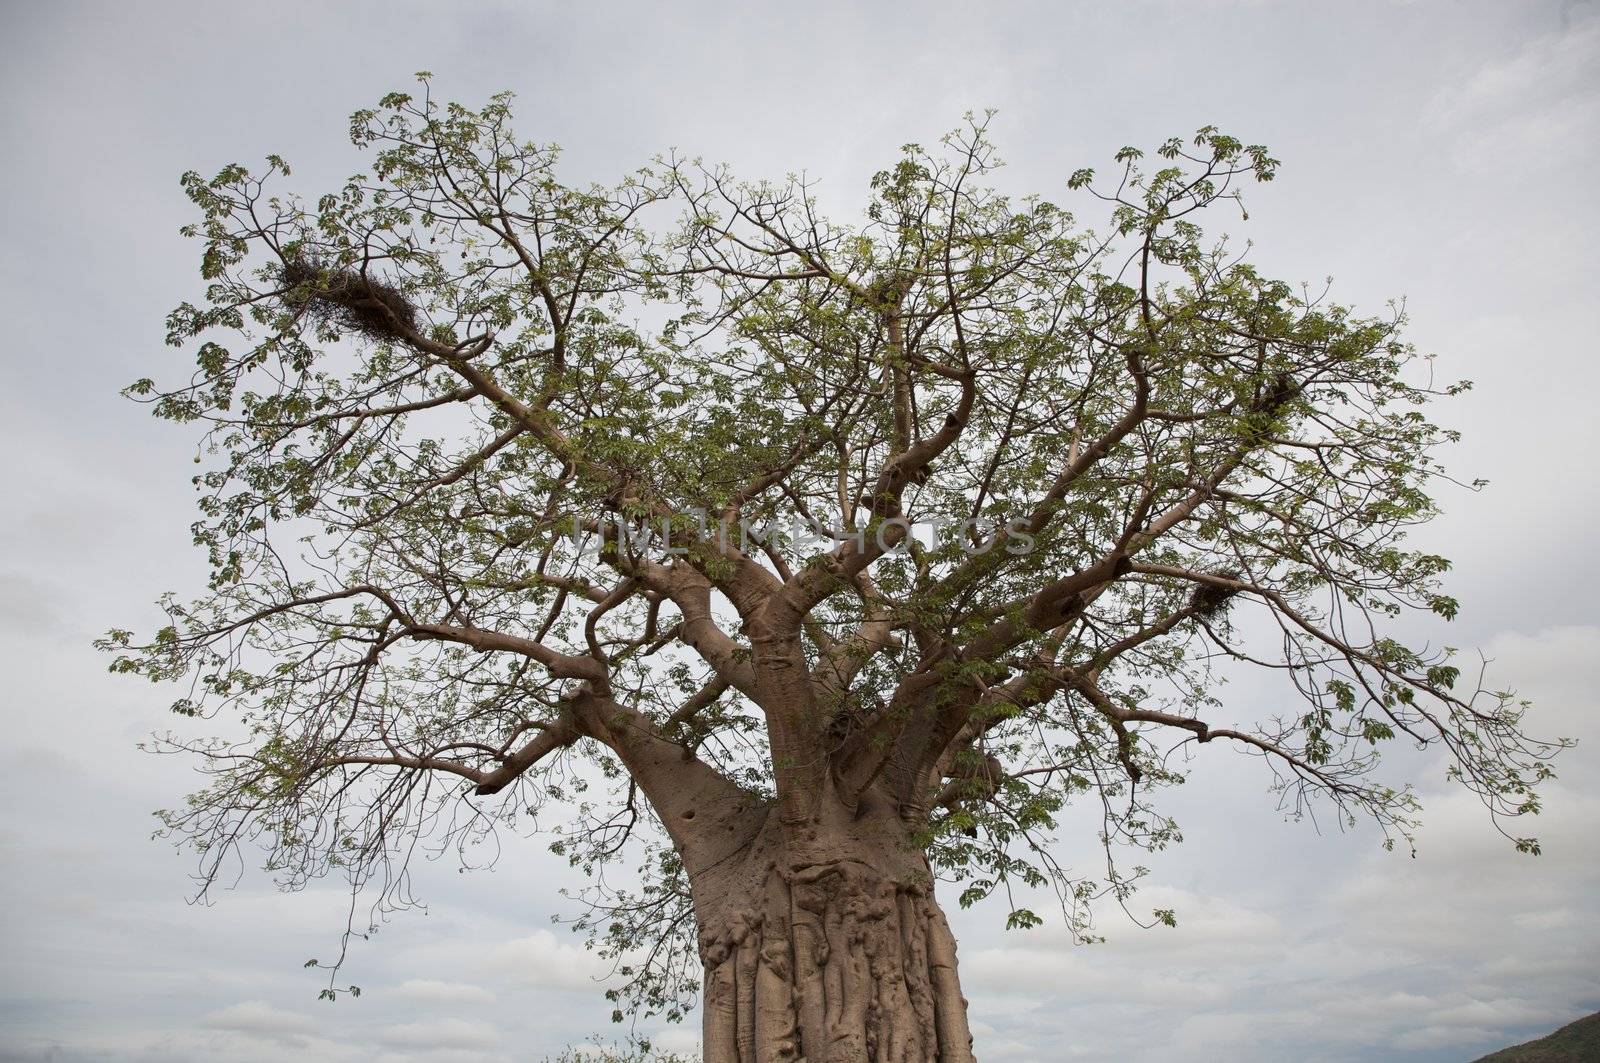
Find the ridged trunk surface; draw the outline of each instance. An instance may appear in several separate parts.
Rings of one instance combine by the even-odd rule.
[[[704,973],[704,1063],[973,1063],[970,1034],[957,974],[955,940],[935,899],[926,858],[908,842],[906,830],[896,815],[837,809],[808,824],[787,827],[772,813],[747,845],[699,877],[694,887]]]

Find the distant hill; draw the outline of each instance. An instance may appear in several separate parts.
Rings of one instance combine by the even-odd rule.
[[[1503,1049],[1481,1058],[1474,1063],[1595,1063],[1600,1060],[1600,1011],[1570,1024],[1543,1038]]]

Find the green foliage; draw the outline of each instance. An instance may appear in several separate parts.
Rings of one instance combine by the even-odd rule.
[[[426,845],[453,845],[470,866],[508,833],[539,831],[600,887],[579,925],[619,968],[618,1011],[680,1015],[699,975],[685,867],[659,836],[652,763],[702,763],[760,810],[818,762],[842,774],[875,754],[936,874],[961,883],[961,904],[1004,897],[1014,928],[1044,919],[1011,896],[1015,886],[1054,888],[1069,929],[1088,940],[1093,898],[1126,903],[1144,872],[1112,857],[1180,841],[1178,823],[1155,804],[1196,748],[1236,745],[1266,761],[1286,813],[1372,817],[1390,839],[1410,840],[1415,795],[1374,779],[1380,748],[1396,740],[1434,744],[1496,819],[1534,813],[1558,743],[1528,738],[1514,694],[1467,688],[1451,651],[1401,644],[1387,622],[1409,611],[1451,620],[1461,607],[1441,587],[1449,562],[1406,541],[1436,511],[1437,451],[1455,436],[1428,419],[1428,404],[1460,392],[1404,341],[1401,309],[1365,316],[1309,288],[1265,276],[1202,219],[1243,217],[1241,188],[1277,175],[1271,154],[1213,129],[1116,154],[1110,179],[1079,169],[1067,187],[1105,222],[1098,231],[1046,199],[1002,194],[984,117],[973,117],[930,149],[909,143],[872,181],[856,224],[827,221],[808,181],[742,184],[723,168],[667,156],[607,186],[564,183],[557,148],[515,136],[508,94],[475,108],[433,100],[427,79],[352,116],[351,137],[371,165],[312,201],[285,192],[285,160],[183,175],[204,292],[168,316],[168,340],[195,363],[174,385],[140,378],[125,392],[163,418],[202,430],[193,539],[210,561],[209,589],[196,600],[162,599],[167,621],[146,641],[117,628],[100,641],[115,671],[188,684],[172,706],[181,730],[156,745],[200,755],[210,784],[162,822],[195,845],[208,884],[249,844],[288,888],[338,873],[388,907],[407,905],[405,861]],[[805,601],[799,639],[814,711],[783,714],[757,702],[750,585]],[[1228,718],[1216,669],[1229,663],[1265,665],[1286,680],[1284,711],[1264,722]],[[1106,868],[1080,871],[1054,857],[1062,814],[1077,805],[1099,814]],[[795,521],[837,532],[836,542],[779,533],[726,546],[727,527]],[[799,720],[798,755],[772,758],[772,728]],[[640,885],[617,892],[603,874],[618,859],[641,868]],[[670,744],[671,758],[641,758],[622,734]],[[236,720],[220,739],[192,730],[222,713]]]

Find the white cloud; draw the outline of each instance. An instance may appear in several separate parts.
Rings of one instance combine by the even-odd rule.
[[[1600,17],[1584,5],[1569,24],[1528,41],[1501,58],[1481,64],[1460,79],[1439,88],[1423,112],[1424,121],[1455,139],[1458,160],[1464,165],[1489,167],[1524,166],[1546,169],[1557,159],[1583,157],[1594,150],[1594,130],[1600,126],[1600,34]]]
[[[408,979],[390,991],[397,998],[435,1004],[476,1003],[492,1003],[496,996],[487,989],[473,984],[425,979]]]
[[[411,1051],[456,1050],[482,1050],[496,1047],[500,1039],[499,1031],[491,1023],[453,1018],[441,1018],[393,1025],[383,1028],[377,1035],[378,1041],[387,1047]]]
[[[201,1020],[201,1025],[208,1028],[243,1034],[256,1038],[292,1046],[303,1044],[315,1031],[315,1025],[308,1016],[276,1007],[262,1001],[255,1000],[242,1002],[209,1014]]]
[[[653,1047],[665,1052],[689,1056],[698,1055],[701,1045],[701,1033],[698,1023],[687,1023],[663,1027],[649,1037]]]
[[[1403,1032],[1393,1039],[1394,1047],[1402,1049],[1434,1049],[1457,1048],[1467,1050],[1475,1046],[1480,1046],[1494,1037],[1494,1027],[1455,1028],[1432,1025],[1426,1025],[1416,1029]]]
[[[580,938],[562,940],[549,930],[539,929],[531,934],[496,946],[489,953],[488,966],[519,984],[531,988],[596,991],[611,971],[611,965],[593,951],[575,943]]]

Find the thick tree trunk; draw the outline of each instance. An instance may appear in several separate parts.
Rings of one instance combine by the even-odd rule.
[[[926,857],[909,843],[907,828],[888,807],[849,809],[826,802],[815,820],[787,826],[774,811],[746,845],[693,878],[704,966],[704,1061],[710,1063],[974,1063],[965,1007],[957,976],[955,942],[934,896]]]

